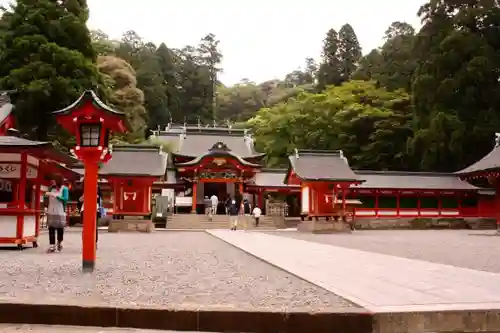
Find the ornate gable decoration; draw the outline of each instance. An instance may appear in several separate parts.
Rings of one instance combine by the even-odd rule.
[[[222,151],[227,152],[231,151],[228,147],[227,145],[222,142],[217,142],[208,150],[212,152],[215,151]]]

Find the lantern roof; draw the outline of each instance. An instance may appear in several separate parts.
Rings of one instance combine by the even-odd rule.
[[[105,124],[110,130],[121,133],[126,132],[130,127],[127,122],[125,113],[116,110],[107,105],[102,101],[99,98],[94,91],[88,90],[83,92],[75,102],[61,110],[52,112],[53,115],[57,117],[60,123],[68,130],[74,134],[76,131],[74,124],[74,118],[82,117],[89,118],[95,116],[103,119]]]

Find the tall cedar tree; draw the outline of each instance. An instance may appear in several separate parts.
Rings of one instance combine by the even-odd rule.
[[[331,85],[339,85],[342,83],[342,79],[341,66],[338,54],[339,41],[337,32],[333,29],[330,29],[327,34],[324,40],[323,46],[322,57],[322,61],[319,67],[317,80],[318,82],[318,90],[320,91],[324,90],[326,86]]]
[[[3,15],[4,25],[1,37],[0,70],[0,84],[2,89],[16,89],[18,93],[14,100],[19,129],[34,139],[46,140],[54,130],[51,112],[62,108],[70,104],[86,89],[95,89],[99,84],[99,76],[94,63],[96,55],[92,45],[86,23],[89,14],[85,0],[54,1],[50,0],[18,0],[16,4],[5,10]]]
[[[339,32],[338,51],[338,58],[340,62],[341,72],[342,81],[346,81],[350,80],[352,75],[356,69],[359,61],[362,55],[361,48],[355,32],[351,25],[346,24],[341,27]]]
[[[465,4],[449,0],[431,0],[419,10],[424,24],[416,38],[415,54],[418,58],[412,86],[417,131],[411,147],[415,155],[419,155],[423,168],[430,170],[453,171],[472,163],[487,153],[491,148],[494,134],[500,127],[500,116],[498,112],[500,108],[499,82],[500,64],[500,9],[495,1],[469,1]]]

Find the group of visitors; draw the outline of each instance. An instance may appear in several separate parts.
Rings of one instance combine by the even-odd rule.
[[[247,229],[250,218],[253,217],[255,226],[259,227],[259,220],[262,213],[261,209],[256,205],[252,210],[252,205],[246,196],[241,199],[234,197],[228,196],[224,203],[225,213],[229,218],[230,230],[237,230],[240,220],[243,225],[243,229]],[[209,199],[207,195],[204,201],[205,209],[205,213],[211,221],[213,219],[213,215],[217,214],[217,210],[219,206],[219,198],[214,193]]]
[[[48,190],[45,195],[47,199],[47,208],[46,212],[49,237],[49,247],[47,253],[60,252],[63,248],[64,230],[66,226],[66,206],[70,196],[68,183],[59,177],[52,179]],[[98,187],[96,221],[98,221],[104,214],[104,210],[102,202],[102,197],[100,189]],[[84,204],[84,196],[82,195],[79,199],[79,209],[82,222],[83,220]],[[98,238],[98,229],[96,225],[96,245]]]

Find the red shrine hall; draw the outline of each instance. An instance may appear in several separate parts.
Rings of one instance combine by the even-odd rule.
[[[51,142],[41,142],[28,140],[14,136],[0,136],[0,244],[16,244],[19,248],[28,243],[32,243],[36,247],[39,234],[41,211],[41,201],[44,190],[48,184],[51,175],[59,174],[67,178],[72,177],[73,172],[60,165],[60,163],[69,164],[73,163],[73,159],[53,148]]]

